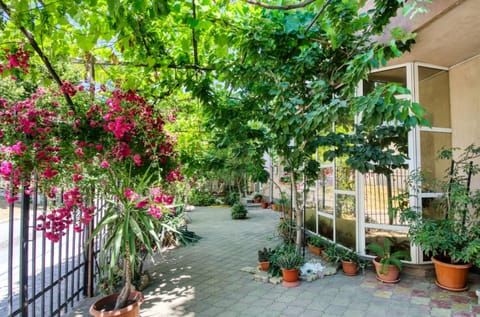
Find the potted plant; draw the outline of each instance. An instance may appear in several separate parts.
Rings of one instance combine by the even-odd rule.
[[[261,204],[262,209],[267,209],[269,205],[268,206],[268,202],[267,202],[263,200],[262,199]]]
[[[262,195],[260,193],[256,193],[253,198],[254,203],[261,203],[262,199]]]
[[[437,285],[445,289],[453,291],[462,291],[467,289],[468,270],[473,265],[480,266],[480,228],[478,224],[480,219],[480,189],[472,190],[470,186],[471,177],[480,171],[480,166],[477,162],[480,157],[480,147],[471,144],[463,150],[456,160],[452,162],[448,176],[441,180],[432,180],[422,175],[414,175],[414,180],[424,186],[438,186],[435,190],[446,194],[432,201],[432,206],[436,212],[435,216],[427,218],[422,216],[416,208],[407,208],[402,211],[402,219],[409,224],[409,234],[411,241],[419,246],[426,254],[431,256],[435,267]],[[453,160],[454,150],[442,150],[438,158]]]
[[[392,241],[388,238],[383,238],[383,245],[378,244],[374,243],[367,245],[366,249],[371,251],[377,256],[371,261],[374,263],[377,275],[377,279],[383,282],[388,283],[395,283],[399,281],[399,275],[402,268],[402,264],[401,260],[409,260],[409,253],[405,250],[399,250],[392,252]]]
[[[339,248],[336,244],[326,240],[327,244],[326,245],[325,250],[322,250],[321,255],[324,260],[329,262],[334,263],[338,262]]]
[[[357,275],[360,265],[361,261],[357,253],[354,251],[350,249],[344,249],[340,251],[339,250],[338,258],[342,265],[342,269],[344,273],[344,275],[351,276]]]
[[[303,265],[304,261],[303,257],[299,253],[298,254],[294,248],[290,248],[290,250],[286,250],[284,253],[280,254],[276,260],[278,265],[281,268],[283,280],[283,285],[287,287],[292,287],[300,285],[298,279],[299,277],[299,268]]]
[[[262,250],[258,250],[258,262],[260,270],[264,271],[268,271],[269,269],[270,263],[270,259],[274,252],[275,251],[269,248],[268,249],[264,247]]]
[[[308,237],[307,242],[307,246],[310,252],[315,255],[320,256],[322,252],[323,251],[324,251],[327,244],[327,242],[325,239],[318,235],[312,235]]]

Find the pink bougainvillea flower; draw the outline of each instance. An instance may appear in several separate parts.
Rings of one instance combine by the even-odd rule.
[[[137,166],[141,166],[142,165],[141,156],[138,154],[137,154],[133,156],[133,159],[135,163]]]
[[[76,183],[83,179],[83,176],[78,174],[74,174],[73,176],[73,180],[75,184]]]
[[[85,155],[82,148],[77,148],[76,150],[75,148],[75,153],[79,156],[83,156]]]
[[[18,141],[16,144],[10,147],[11,151],[15,153],[20,156],[24,155],[23,154],[23,151],[26,150],[26,145],[25,147],[22,143],[22,141]]]
[[[0,167],[0,173],[7,181],[10,177],[12,172],[13,164],[12,162],[6,161],[2,161]]]
[[[54,177],[58,174],[58,171],[50,168],[49,167],[45,169],[41,174],[43,176],[48,179],[50,179]]]
[[[158,219],[160,219],[162,216],[163,215],[162,210],[159,206],[154,205],[150,205],[149,210],[150,215]]]
[[[146,198],[145,200],[138,202],[135,204],[135,207],[141,209],[145,208],[148,204],[148,200]]]
[[[110,164],[106,161],[105,160],[101,162],[100,166],[104,168],[109,168],[110,166]]]

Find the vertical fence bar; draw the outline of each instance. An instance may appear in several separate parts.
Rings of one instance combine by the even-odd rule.
[[[8,269],[7,273],[8,299],[8,316],[12,316],[14,310],[13,307],[13,255],[14,233],[15,235],[14,228],[14,204],[10,202],[9,207],[9,226],[8,231],[9,229],[8,239],[9,237],[8,246],[8,256],[7,263],[8,261],[7,269]],[[11,195],[13,193],[10,193],[10,197]]]
[[[33,228],[32,233],[32,271],[31,269],[32,283],[33,305],[32,309],[34,317],[36,316],[36,310],[37,306],[35,298],[36,296],[36,270],[37,254],[36,250],[37,246],[36,241],[37,241],[35,227],[36,229],[36,223],[38,204],[38,196],[37,185],[33,191],[32,208],[32,219],[33,223],[32,228]]]
[[[28,233],[29,225],[29,213],[30,197],[27,193],[24,185],[21,192],[21,241],[20,264],[20,272],[19,270],[20,278],[20,298],[22,317],[28,317],[28,254],[29,232]]]
[[[42,293],[45,288],[46,280],[46,276],[45,272],[46,272],[45,268],[46,258],[46,243],[45,234],[43,230],[41,234],[42,240],[42,257],[41,261],[42,265],[41,284]],[[41,316],[44,317],[45,315],[45,296],[41,296],[41,310],[42,312]],[[45,197],[43,199],[42,209],[42,213],[45,214],[47,209],[47,201]]]
[[[49,286],[50,286],[49,292],[49,296],[50,302],[49,300],[50,309],[49,311],[51,316],[54,310],[53,308],[54,302],[53,304],[54,292],[54,286],[53,288],[54,280],[54,255],[55,251],[54,247],[54,243],[52,240],[50,243],[50,282]]]

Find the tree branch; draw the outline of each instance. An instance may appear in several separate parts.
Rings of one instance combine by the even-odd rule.
[[[63,84],[59,76],[54,69],[49,60],[43,52],[36,41],[33,36],[24,26],[18,25],[18,27],[22,33],[26,36],[30,44],[42,60],[50,74],[59,87],[61,88]],[[73,102],[70,97],[67,93],[62,91],[64,96],[67,103],[71,108],[73,110],[75,110]],[[0,6],[7,15],[11,18],[11,14],[10,10],[4,2],[0,0]]]
[[[323,5],[319,12],[316,15],[307,27],[304,32],[306,34],[313,25],[319,18],[323,13],[327,7],[332,1],[333,0],[327,0]]]
[[[144,67],[163,68],[165,67],[171,69],[197,70],[206,71],[212,71],[216,69],[208,65],[203,67],[198,65],[180,65],[172,64],[168,65],[160,64],[149,65],[145,63],[120,62],[116,63],[104,61],[96,61],[95,64],[99,66],[121,66]],[[77,64],[84,64],[84,60],[74,59],[73,58],[72,63]]]
[[[195,29],[192,26],[192,41],[194,53],[194,65],[199,65],[198,52],[198,42],[197,42]],[[195,0],[192,0],[192,15],[194,20],[196,20],[196,9]]]
[[[318,0],[307,0],[303,2],[297,4],[289,5],[272,5],[258,1],[252,0],[246,0],[247,3],[259,6],[264,8],[278,10],[291,10],[305,7],[313,3]]]

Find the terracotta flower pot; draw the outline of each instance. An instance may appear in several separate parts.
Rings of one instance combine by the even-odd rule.
[[[263,209],[267,209],[268,207],[268,203],[267,202],[263,202],[262,201],[261,206]]]
[[[266,262],[258,262],[260,270],[263,271],[268,271],[270,263],[269,261],[264,261]]]
[[[357,263],[352,262],[348,261],[342,261],[342,269],[344,273],[344,275],[351,276],[357,275],[358,271],[358,267]]]
[[[311,245],[313,244],[307,243],[308,248],[311,253],[314,254],[318,256],[320,256],[322,252],[325,249],[322,247],[318,247]]]
[[[434,264],[436,275],[436,285],[444,289],[452,291],[464,291],[468,289],[467,282],[469,268],[473,265],[469,264],[452,264],[443,262],[433,256],[431,259]]]
[[[104,297],[94,303],[90,308],[89,312],[91,316],[100,317],[108,317],[112,316],[119,317],[139,317],[139,311],[140,306],[143,302],[144,298],[142,292],[132,291],[129,297],[129,305],[121,309],[115,310],[111,310],[114,306],[119,293],[115,293]]]
[[[294,282],[298,281],[299,274],[299,270],[297,269],[287,269],[281,268],[282,272],[283,281],[288,282]]]
[[[376,271],[377,275],[377,279],[383,282],[388,283],[397,283],[399,280],[399,276],[400,272],[399,268],[394,265],[390,265],[389,264],[387,273],[385,274],[380,273],[380,272],[382,265],[379,261],[381,259],[378,257],[372,260],[375,266]]]

